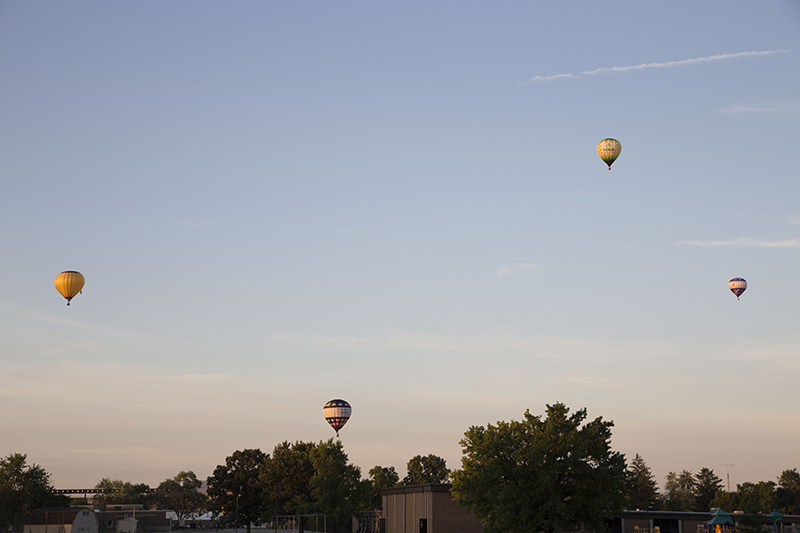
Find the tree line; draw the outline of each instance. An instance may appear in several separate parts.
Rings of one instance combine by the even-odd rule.
[[[744,512],[756,531],[767,513],[776,509],[785,514],[800,514],[800,475],[796,468],[783,471],[776,481],[737,484],[736,491],[724,491],[721,479],[708,467],[694,473],[684,470],[666,475],[663,493],[643,458],[638,454],[628,463],[624,455],[610,448],[612,422],[599,417],[588,420],[586,408],[572,412],[565,404],[546,405],[546,415],[533,415],[527,410],[521,420],[469,427],[461,441],[462,453],[461,468],[451,472],[442,457],[417,455],[407,462],[407,475],[401,480],[394,467],[374,466],[363,479],[360,468],[350,463],[340,441],[280,442],[269,454],[257,449],[236,450],[207,477],[207,496],[199,492],[202,483],[191,470],[163,481],[154,492],[146,485],[104,478],[94,487],[102,509],[114,503],[140,503],[149,508],[174,510],[181,519],[207,510],[218,516],[222,526],[246,526],[271,522],[274,516],[324,514],[330,527],[346,529],[350,519],[363,511],[381,508],[380,490],[405,485],[452,482],[451,492],[457,503],[470,507],[483,524],[485,533],[556,533],[584,526],[599,532],[607,529],[604,519],[623,509],[642,509],[707,512],[713,507]],[[47,473],[40,465],[27,465],[25,455],[13,454],[0,460],[0,527],[18,529],[20,517],[38,507],[66,506],[70,499],[56,494]]]
[[[629,509],[645,509],[679,511],[708,511],[712,508],[719,507],[729,511],[742,511],[746,514],[767,514],[776,509],[785,514],[800,514],[800,474],[796,468],[784,470],[775,481],[744,482],[736,485],[736,490],[729,492],[725,490],[722,480],[709,468],[703,467],[696,473],[686,470],[678,472],[672,471],[666,475],[663,492],[659,491],[658,485],[650,469],[640,455],[636,454],[628,469],[629,484],[626,504]]]
[[[236,450],[207,479],[207,495],[200,492],[202,482],[193,471],[183,471],[161,482],[154,491],[146,484],[103,478],[94,486],[95,499],[101,511],[116,504],[141,504],[147,509],[173,510],[181,521],[210,510],[224,527],[243,527],[249,529],[252,523],[264,524],[272,521],[274,516],[308,514],[324,514],[332,527],[345,527],[349,520],[363,511],[381,508],[379,490],[396,486],[447,482],[450,472],[443,458],[433,455],[411,457],[407,464],[407,475],[401,481],[394,467],[375,466],[369,472],[369,477],[363,480],[360,468],[350,463],[341,442],[331,439],[325,442],[283,442],[275,446],[271,454],[255,449]],[[16,453],[0,460],[0,530],[19,529],[27,513],[41,507],[66,507],[74,503],[88,503],[56,492],[50,481],[50,474],[40,465],[27,463],[27,455]]]

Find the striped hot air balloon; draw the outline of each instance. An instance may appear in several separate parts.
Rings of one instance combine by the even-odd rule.
[[[740,296],[744,293],[747,287],[747,281],[743,278],[734,278],[730,280],[728,285],[730,290],[736,295],[738,300]]]
[[[609,171],[613,163],[619,156],[621,153],[622,147],[620,142],[612,138],[606,138],[599,142],[596,149],[599,156],[608,166]]]
[[[323,415],[326,420],[336,432],[336,436],[339,436],[338,432],[346,423],[350,417],[352,412],[352,409],[349,403],[341,399],[333,399],[326,403],[323,409]]]
[[[82,291],[85,283],[85,278],[80,272],[74,271],[63,271],[55,279],[54,284],[59,293],[67,300],[68,307],[72,298]]]

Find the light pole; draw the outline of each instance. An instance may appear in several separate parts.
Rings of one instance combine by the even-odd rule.
[[[276,486],[275,489],[275,515],[273,523],[274,531],[276,533],[277,533],[277,529],[278,509],[278,499],[279,491],[283,488],[280,486]]]

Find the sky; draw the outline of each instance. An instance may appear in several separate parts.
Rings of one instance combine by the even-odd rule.
[[[322,405],[335,397],[349,401],[354,414],[339,434],[347,454],[365,475],[372,466],[394,466],[402,477],[412,456],[436,454],[453,470],[461,465],[461,439],[468,428],[540,414],[556,401],[614,422],[612,447],[630,459],[639,453],[662,485],[667,472],[709,467],[730,484],[775,480],[784,469],[800,468],[800,310],[794,293],[800,260],[800,5],[795,0],[676,2],[437,2],[82,1],[0,0],[0,405],[0,457],[19,452],[49,471],[55,488],[91,488],[103,477],[154,486],[184,470],[205,478],[236,449],[271,451],[280,441],[324,441],[335,435],[322,416]],[[68,308],[52,282],[64,269],[83,272],[87,284]],[[595,153],[597,142],[609,136],[622,142],[622,153],[610,171]],[[733,276],[747,279],[749,287],[738,302],[726,285]]]

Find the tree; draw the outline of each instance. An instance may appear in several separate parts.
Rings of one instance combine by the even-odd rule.
[[[173,478],[167,479],[158,485],[155,500],[162,509],[168,509],[175,512],[179,520],[184,520],[194,513],[198,513],[205,507],[206,497],[198,490],[202,484],[193,471],[181,471]]]
[[[247,533],[250,533],[251,524],[258,521],[265,510],[264,487],[262,480],[259,474],[268,456],[258,449],[236,450],[231,456],[227,457],[224,465],[218,465],[215,469],[213,475],[207,478],[207,491],[209,498],[209,508],[215,512],[224,514],[224,522],[229,523],[235,523],[237,527],[242,524],[246,525]]]
[[[453,485],[451,491],[459,504],[470,506],[481,520],[487,533],[513,532],[518,533],[551,533],[576,530],[581,525],[597,531],[606,530],[603,519],[607,514],[621,509],[624,499],[626,468],[624,455],[610,450],[611,428],[614,424],[599,417],[585,424],[587,410],[581,409],[570,415],[569,410],[564,404],[547,405],[547,419],[532,415],[526,410],[523,421],[499,422],[495,425],[470,427],[462,441],[462,469],[452,473]]]
[[[778,503],[778,499],[775,482],[770,481],[755,483],[747,482],[737,485],[737,490],[731,493],[720,491],[711,502],[711,506],[741,511],[746,515],[755,517],[760,514],[767,514],[777,507]],[[736,521],[741,521],[738,517]]]
[[[403,485],[417,485],[433,483],[446,483],[450,475],[450,470],[446,468],[446,460],[435,455],[430,454],[425,456],[416,455],[409,460],[407,464],[407,474],[403,481]]]
[[[689,470],[683,470],[679,473],[673,472],[669,472],[666,477],[664,495],[664,506],[666,510],[677,511],[690,511],[696,508],[695,480],[694,475]]]
[[[149,498],[146,492],[151,488],[146,484],[135,484],[118,479],[102,478],[95,486],[96,498],[99,502],[101,510],[106,510],[109,504],[145,504]]]
[[[660,497],[656,480],[651,470],[640,455],[636,454],[627,471],[627,477],[628,479],[627,488],[626,508],[630,509],[643,509],[645,510],[657,508]]]
[[[780,511],[786,514],[800,514],[800,475],[796,468],[791,470],[784,470],[778,478],[778,487],[776,491],[778,502],[778,507]]]
[[[387,467],[376,466],[369,470],[369,475],[372,486],[373,495],[372,500],[372,508],[380,508],[382,504],[381,500],[380,491],[387,488],[391,488],[399,485],[399,476],[393,466]]]
[[[777,503],[776,484],[772,481],[761,481],[757,483],[746,482],[741,484],[737,484],[737,489],[734,498],[737,510],[742,510],[746,514],[767,514],[777,507]]]
[[[261,480],[265,490],[265,496],[266,518],[270,519],[274,515],[297,514],[299,506],[311,504],[311,480],[315,473],[310,454],[316,445],[311,442],[304,442],[298,441],[293,444],[285,441],[274,447],[272,455],[267,457],[260,473]]]
[[[315,513],[325,514],[331,524],[335,527],[341,527],[346,526],[350,519],[368,507],[371,493],[369,480],[361,480],[361,475],[359,467],[348,463],[348,458],[343,449],[341,441],[330,439],[317,445],[309,452],[315,473],[311,481],[313,504],[299,507],[308,514]]]
[[[711,503],[714,499],[722,490],[724,486],[722,481],[711,469],[703,467],[695,476],[695,506],[694,510],[704,512],[708,512],[712,507]]]
[[[4,458],[0,459],[0,528],[6,532],[10,526],[14,529],[20,528],[25,514],[39,507],[54,507],[69,506],[69,498],[55,493],[55,490],[50,483],[50,475],[42,466],[35,464],[27,465],[27,454],[13,453]]]
[[[763,533],[765,528],[772,521],[766,515],[777,506],[777,497],[775,489],[775,483],[771,481],[756,483],[745,482],[737,485],[737,490],[730,495],[732,508],[744,513],[736,515],[737,529],[738,533]],[[715,500],[720,499],[724,493],[720,493]]]

